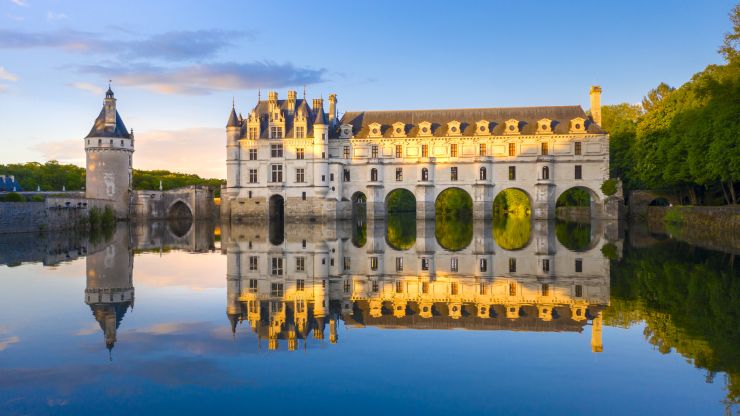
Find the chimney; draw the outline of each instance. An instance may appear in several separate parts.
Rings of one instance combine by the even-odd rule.
[[[600,86],[591,86],[590,91],[590,108],[591,116],[593,120],[596,124],[601,125],[602,120],[601,113],[601,94],[602,90]]]
[[[270,91],[268,94],[269,111],[271,112],[276,108],[278,99],[278,95],[276,91]]]
[[[288,110],[292,114],[295,110],[295,106],[296,102],[297,92],[293,90],[289,90],[288,93],[288,100],[287,98]]]
[[[336,110],[337,98],[336,94],[330,94],[329,97],[329,101],[330,105],[329,110],[329,125],[333,125],[336,118]]]
[[[319,110],[322,110],[323,112],[323,99],[321,98],[314,98],[313,101],[313,111],[316,112]]]

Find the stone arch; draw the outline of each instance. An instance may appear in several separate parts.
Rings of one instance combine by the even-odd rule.
[[[405,188],[396,188],[387,193],[385,200],[385,208],[386,214],[393,212],[416,212],[416,198],[413,192]]]
[[[649,202],[648,206],[654,206],[665,207],[670,205],[670,203],[666,198],[662,197],[658,197]]]
[[[528,208],[530,215],[533,210],[533,204],[534,200],[532,196],[529,192],[524,189],[517,187],[511,187],[502,189],[495,193],[493,199],[492,203],[494,204],[494,214],[495,216],[496,201],[498,198],[503,197],[509,192],[514,191],[522,194],[526,197],[528,204]]]
[[[571,207],[575,206],[581,208],[581,211],[585,211],[586,205],[589,209],[588,216],[585,212],[578,212],[578,209],[570,209],[569,213],[564,213],[562,208],[558,214],[559,217],[566,215],[572,219],[590,219],[598,216],[597,207],[600,203],[600,198],[597,192],[586,186],[579,185],[567,188],[558,189],[555,200],[556,202],[556,209],[567,206]],[[584,199],[587,194],[588,198],[587,204]]]
[[[519,250],[526,248],[531,242],[533,233],[532,226],[532,208],[533,200],[530,194],[521,188],[511,187],[502,190],[495,195],[493,202],[493,224],[492,231],[494,239],[501,249],[512,251]]]
[[[177,199],[168,207],[167,213],[168,219],[193,219],[193,212],[190,206],[186,202],[181,199]]]
[[[457,251],[465,249],[471,243],[473,235],[473,199],[469,192],[464,189],[457,187],[451,187],[443,190],[439,194],[435,200],[435,237],[439,245],[446,250],[451,251]]]

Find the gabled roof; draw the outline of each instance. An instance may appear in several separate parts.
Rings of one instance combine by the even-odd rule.
[[[404,122],[407,127],[407,137],[419,137],[418,124],[423,121],[432,123],[432,135],[436,137],[446,136],[449,121],[460,121],[462,136],[474,136],[477,122],[481,120],[486,120],[490,123],[489,127],[492,135],[503,135],[506,120],[515,119],[519,121],[521,135],[534,135],[537,130],[537,121],[546,118],[553,120],[553,134],[568,134],[571,120],[579,117],[586,120],[586,133],[605,134],[604,130],[590,119],[580,106],[544,106],[536,107],[482,108],[460,109],[371,111],[346,112],[342,117],[338,125],[351,124],[356,137],[363,138],[368,137],[370,123],[378,123],[382,125],[383,137],[391,137],[391,126],[397,122]]]
[[[104,106],[99,115],[96,119],[92,128],[86,138],[100,137],[109,138],[130,138],[130,135],[118,112],[116,110],[116,124],[110,127],[106,127],[105,120],[105,110]]]

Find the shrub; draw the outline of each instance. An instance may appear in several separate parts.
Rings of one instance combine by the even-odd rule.
[[[618,257],[618,250],[616,246],[612,243],[607,243],[602,247],[601,251],[604,257],[611,260],[616,260]]]
[[[15,192],[11,192],[1,197],[3,202],[26,202],[26,199],[20,194]]]
[[[606,196],[610,196],[614,195],[617,191],[618,180],[616,179],[606,179],[601,186],[602,191]]]

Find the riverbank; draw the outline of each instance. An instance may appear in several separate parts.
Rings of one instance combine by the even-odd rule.
[[[657,233],[669,234],[674,238],[704,248],[736,254],[740,254],[740,206],[718,206],[714,207],[698,206],[683,206],[663,207],[651,206],[647,211],[647,221],[650,232]]]

